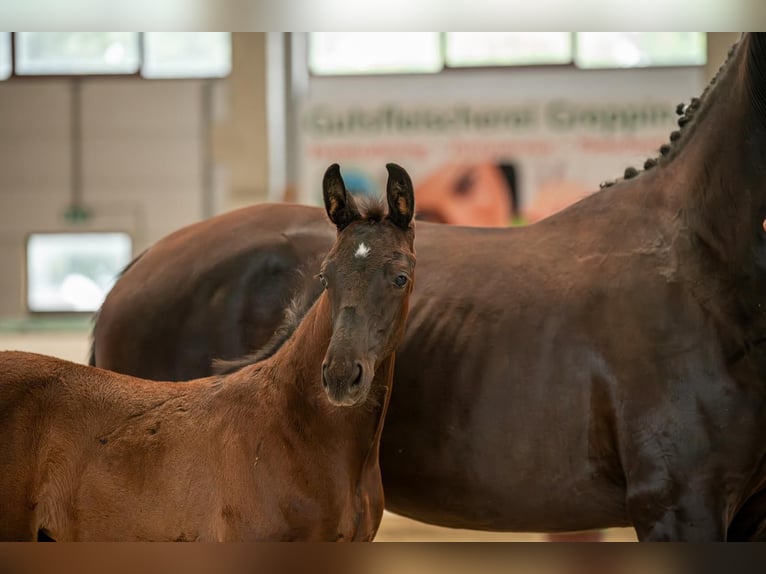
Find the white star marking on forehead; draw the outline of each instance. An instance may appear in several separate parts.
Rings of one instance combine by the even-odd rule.
[[[355,257],[358,258],[365,258],[369,255],[370,251],[370,247],[366,246],[364,242],[360,243],[356,251],[355,252]]]

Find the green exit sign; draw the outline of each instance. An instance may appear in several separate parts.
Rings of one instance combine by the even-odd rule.
[[[64,217],[67,222],[75,224],[87,222],[91,217],[91,212],[83,206],[73,205],[68,207],[64,214]]]

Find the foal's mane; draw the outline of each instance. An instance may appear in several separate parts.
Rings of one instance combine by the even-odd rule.
[[[214,374],[222,375],[232,373],[252,364],[262,361],[274,355],[293,334],[310,309],[318,299],[322,291],[319,287],[315,277],[310,274],[311,262],[307,264],[294,272],[299,277],[298,286],[283,313],[283,321],[264,345],[252,353],[236,359],[228,360],[215,359],[212,366]]]
[[[601,189],[612,186],[622,181],[634,178],[640,175],[643,171],[647,171],[659,165],[668,163],[675,155],[682,137],[688,130],[688,126],[693,123],[697,111],[706,100],[706,97],[711,89],[715,85],[722,73],[728,66],[734,54],[743,41],[742,36],[730,49],[725,60],[699,97],[692,97],[689,104],[679,103],[676,108],[676,113],[679,117],[677,121],[679,129],[671,132],[668,143],[661,145],[659,149],[659,156],[647,159],[643,165],[643,170],[630,166],[626,168],[622,178],[606,181],[600,184]]]
[[[308,262],[295,272],[299,277],[298,286],[284,312],[283,321],[266,343],[254,352],[237,359],[229,360],[223,360],[217,359],[213,361],[213,373],[220,375],[229,374],[273,356],[294,333],[309,311],[314,305],[323,291],[320,287],[316,276],[311,275],[310,270],[321,256]],[[362,216],[361,221],[376,223],[381,222],[387,213],[382,199],[365,197],[356,199]]]

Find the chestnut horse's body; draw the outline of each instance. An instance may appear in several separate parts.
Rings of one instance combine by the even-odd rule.
[[[338,238],[323,264],[329,286],[278,352],[265,360],[241,366],[235,372],[177,384],[148,381],[42,355],[0,351],[0,540],[34,540],[40,533],[55,540],[369,540],[374,537],[383,513],[383,495],[378,459],[379,441],[393,374],[393,352],[404,331],[410,285],[390,284],[392,270],[409,279],[414,266],[413,233],[408,220],[397,226],[387,218],[347,214],[342,207],[352,205],[334,172],[328,211],[339,229]],[[354,254],[361,240],[376,254],[361,263]],[[409,183],[409,178],[394,166],[394,176]]]
[[[558,531],[634,525],[641,540],[719,540],[759,537],[766,508],[766,302],[766,33],[745,35],[712,86],[688,108],[670,146],[638,176],[619,182],[532,226],[497,230],[418,224],[419,271],[407,332],[397,353],[396,382],[380,449],[387,508],[418,519],[447,526],[497,530]],[[248,208],[191,226],[159,242],[129,268],[105,301],[94,330],[95,364],[151,378],[182,379],[193,373],[211,373],[211,359],[245,353],[265,343],[296,283],[294,269],[304,266],[313,271],[333,237],[319,209],[273,205]]]

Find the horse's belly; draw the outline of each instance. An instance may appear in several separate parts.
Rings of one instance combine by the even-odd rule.
[[[623,489],[609,482],[600,480],[580,481],[556,480],[545,476],[508,477],[501,483],[483,484],[478,482],[470,486],[450,482],[450,472],[444,472],[437,476],[421,476],[422,480],[429,485],[428,489],[405,487],[389,476],[386,483],[386,506],[390,511],[418,520],[440,526],[498,531],[537,532],[571,531],[624,526],[629,526],[625,505],[625,494]]]

